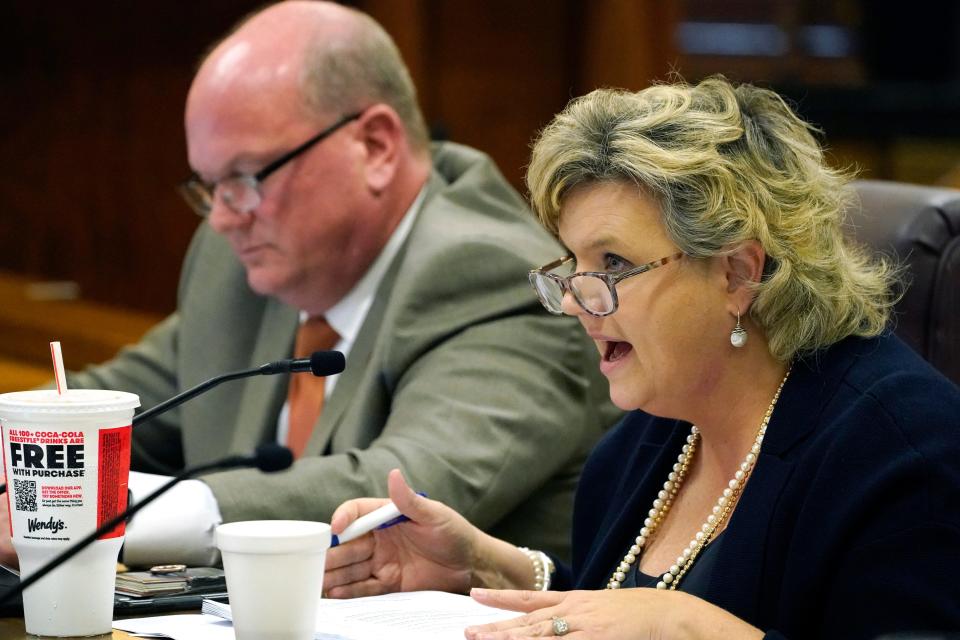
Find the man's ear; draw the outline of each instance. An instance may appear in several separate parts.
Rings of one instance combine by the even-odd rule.
[[[374,194],[380,194],[389,186],[396,174],[401,153],[401,147],[405,142],[405,131],[399,117],[393,109],[383,104],[376,104],[367,109],[361,119],[360,128],[365,154],[364,176],[368,187]]]
[[[725,275],[727,283],[727,291],[732,308],[728,310],[734,315],[737,313],[746,314],[754,297],[754,290],[752,285],[759,283],[762,277],[766,256],[765,251],[760,243],[755,240],[749,240],[738,246],[736,250],[724,258]]]

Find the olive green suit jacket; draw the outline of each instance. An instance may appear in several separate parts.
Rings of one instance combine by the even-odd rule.
[[[561,247],[538,227],[522,201],[485,155],[461,145],[443,144],[434,149],[434,169],[421,210],[404,245],[388,269],[348,357],[347,366],[326,403],[304,455],[287,471],[271,474],[237,469],[203,476],[214,492],[225,521],[266,518],[327,520],[337,505],[353,497],[385,495],[387,471],[399,466],[412,486],[454,507],[474,524],[516,543],[568,555],[572,497],[584,458],[602,431],[619,417],[608,400],[606,383],[598,373],[596,350],[573,318],[551,316],[543,310],[527,284],[526,271],[561,255]],[[205,225],[196,233],[183,269],[176,312],[113,360],[71,377],[71,386],[121,389],[137,393],[146,408],[215,375],[290,356],[299,312],[248,289],[244,271],[225,242]],[[287,378],[271,375],[227,383],[134,430],[133,469],[160,471],[208,462],[230,454],[247,454],[259,444],[275,438],[278,415],[286,396]]]

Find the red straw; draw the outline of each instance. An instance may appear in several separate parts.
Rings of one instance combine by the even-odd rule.
[[[51,355],[53,362],[55,377],[57,386],[58,394],[63,395],[67,390],[67,386],[61,348],[59,341],[50,342]]]

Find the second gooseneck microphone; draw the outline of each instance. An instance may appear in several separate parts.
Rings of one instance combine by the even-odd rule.
[[[322,377],[341,373],[345,367],[345,359],[343,353],[336,351],[316,351],[308,358],[279,360],[253,368],[220,375],[203,382],[149,409],[134,416],[132,422],[134,426],[174,407],[226,381],[261,375],[272,375],[286,373],[310,372],[315,376]]]
[[[0,604],[4,604],[23,592],[27,588],[72,558],[104,534],[114,529],[117,525],[131,517],[167,491],[180,481],[207,471],[247,467],[254,467],[265,472],[279,471],[288,468],[293,462],[292,454],[289,449],[274,443],[266,443],[258,447],[252,456],[233,456],[183,470],[145,498],[104,523],[94,531],[71,546],[30,575],[21,578],[21,582],[0,595]]]

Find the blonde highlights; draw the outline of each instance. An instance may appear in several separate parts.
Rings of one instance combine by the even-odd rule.
[[[851,335],[872,336],[884,331],[894,299],[895,266],[846,240],[842,230],[843,215],[853,199],[849,173],[828,167],[810,126],[797,117],[776,93],[748,85],[734,86],[719,76],[691,85],[680,83],[654,86],[636,93],[604,89],[574,100],[543,129],[534,145],[527,179],[532,205],[543,225],[556,235],[564,196],[578,185],[607,182],[633,183],[658,201],[665,230],[680,249],[693,258],[705,258],[730,252],[747,240],[759,240],[768,257],[749,315],[766,333],[770,352],[781,361],[808,354]]]

